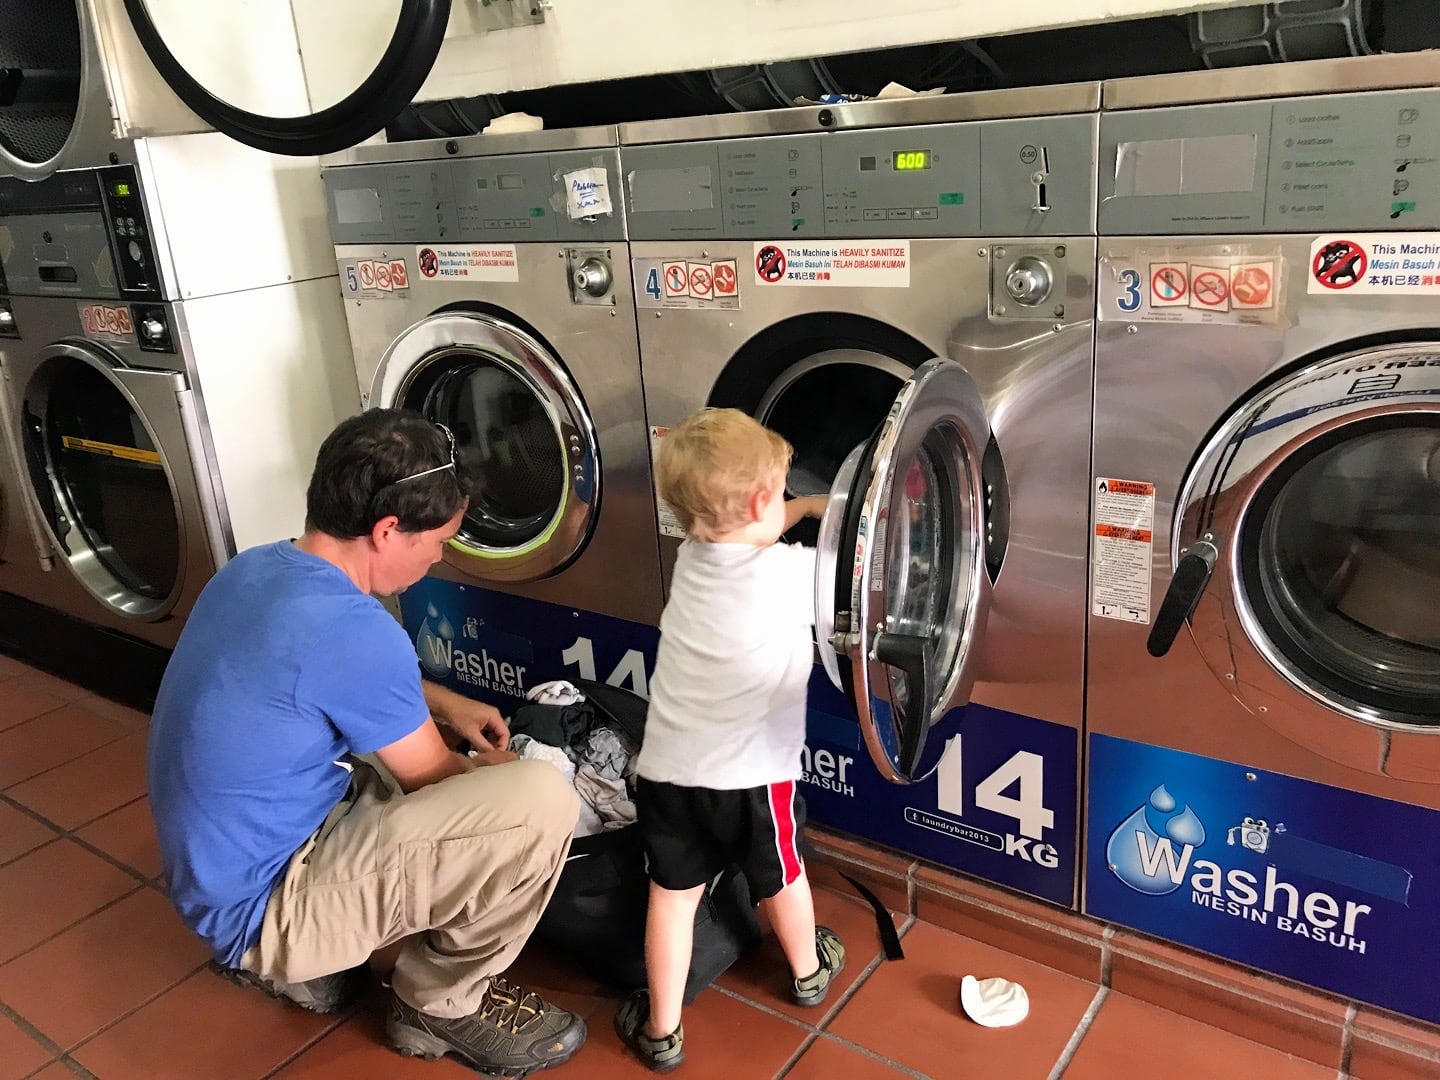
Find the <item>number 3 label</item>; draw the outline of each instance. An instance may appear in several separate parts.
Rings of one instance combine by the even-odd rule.
[[[1132,268],[1127,268],[1120,272],[1119,279],[1124,293],[1116,299],[1117,306],[1122,312],[1131,313],[1139,309],[1142,300],[1141,289],[1141,277],[1138,271]]]

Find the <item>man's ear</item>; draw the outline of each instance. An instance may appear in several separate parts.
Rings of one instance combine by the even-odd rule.
[[[388,515],[375,522],[369,535],[373,547],[377,550],[383,550],[395,537],[398,532],[398,515]]]

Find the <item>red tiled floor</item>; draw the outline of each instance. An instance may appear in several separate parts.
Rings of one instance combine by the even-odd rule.
[[[12,958],[140,886],[135,879],[66,838],[45,845],[0,869],[0,964]]]
[[[384,1042],[383,1001],[376,996],[360,1013],[328,1035],[275,1075],[274,1080],[474,1080],[478,1074],[450,1059],[429,1062],[416,1058],[404,1058]],[[557,1080],[563,1080],[569,1070],[557,1074]]]
[[[79,1074],[62,1062],[58,1061],[27,1078],[27,1080],[75,1080]]]
[[[613,1008],[612,998],[598,982],[565,963],[543,944],[531,941],[506,972],[506,977],[535,992],[560,1007],[587,1018],[608,1007]]]
[[[0,1000],[65,1050],[70,1048],[197,970],[208,960],[208,951],[182,924],[165,897],[149,888],[136,892],[39,947],[0,968]]]
[[[879,965],[826,1030],[931,1076],[953,1075],[957,1061],[964,1061],[966,1074],[1011,1077],[1045,1077],[1061,1054],[1097,991],[1096,985],[925,924],[915,924],[902,940],[907,958]],[[1031,1007],[1029,1018],[1012,1029],[986,1029],[966,1018],[959,1001],[961,978],[968,973],[981,978],[1000,976],[1018,981],[1028,991]]]
[[[0,1016],[0,1080],[19,1080],[54,1059],[52,1054],[7,1018]]]
[[[719,978],[719,985],[763,1006],[783,1012],[807,1024],[819,1026],[870,963],[881,955],[881,946],[872,909],[857,896],[853,899],[825,888],[815,888],[814,895],[817,924],[827,926],[838,934],[846,947],[846,967],[832,987],[825,1004],[808,1008],[796,1005],[789,998],[791,975],[777,939],[769,933],[760,947]]]
[[[28,672],[32,670],[20,661],[12,657],[0,654],[0,681],[6,680]]]
[[[837,1077],[846,1080],[891,1080],[910,1075],[823,1035],[811,1045],[792,1069],[786,1073],[786,1080],[832,1080]]]
[[[0,801],[0,866],[57,837],[55,831],[7,803]]]
[[[0,732],[63,706],[67,701],[48,690],[32,685],[28,679],[19,677],[0,680]]]
[[[77,703],[98,715],[120,724],[132,733],[144,733],[148,728],[150,717],[148,713],[97,695],[87,695],[78,699]]]
[[[0,732],[0,788],[7,788],[121,738],[127,733],[122,727],[72,703]]]
[[[1064,1073],[1066,1080],[1111,1080],[1116,1077],[1142,1076],[1156,1080],[1226,1080],[1233,1077],[1263,1077],[1267,1080],[1331,1080],[1336,1071],[1288,1055],[1149,1004],[1113,992],[1107,996]]]
[[[77,831],[76,836],[149,878],[159,877],[163,869],[148,798],[141,798],[96,820]]]
[[[133,734],[101,747],[7,790],[8,796],[65,829],[74,829],[146,794],[146,741],[143,735]]]
[[[30,666],[25,665],[23,670],[10,680],[11,686],[22,686],[47,692],[59,698],[64,702],[76,701],[88,695],[88,691],[57,676]]]
[[[258,1080],[280,1066],[339,1023],[341,1018],[321,1016],[273,1000],[255,991],[240,988],[203,969],[72,1053],[72,1057],[102,1080]]]

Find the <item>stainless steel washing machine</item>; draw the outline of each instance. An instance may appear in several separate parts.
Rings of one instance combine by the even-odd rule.
[[[614,128],[354,148],[324,171],[361,397],[369,407],[407,406],[449,426],[483,481],[436,575],[501,592],[653,625],[660,612],[661,594],[633,297],[630,287]]]
[[[1087,719],[1089,755],[1086,908],[1091,913],[1362,1000],[1437,1021],[1440,899],[1440,415],[1440,92],[1440,63],[1427,54],[1239,70],[1108,84],[1101,128],[1100,243]]]
[[[19,458],[16,441],[12,431],[8,396],[4,383],[0,380],[0,593],[16,594],[33,591],[35,583],[43,578],[40,552],[36,542],[29,510],[24,497],[26,481],[23,472],[18,466]],[[0,339],[7,330],[4,313],[0,313]]]
[[[216,567],[241,548],[297,534],[304,521],[304,492],[319,442],[357,403],[333,262],[318,223],[324,199],[315,163],[268,157],[211,133],[123,144],[127,157],[105,169],[64,171],[40,181],[0,180],[0,243],[6,295],[0,297],[0,363],[8,398],[6,425],[21,457],[22,496],[49,572],[14,584],[17,596],[166,647],[173,644],[194,598]],[[215,208],[216,191],[245,192],[230,204],[253,214],[242,242]]]
[[[1098,86],[1083,85],[631,125],[620,130],[647,409],[656,445],[668,427],[703,405],[739,407],[784,435],[796,449],[788,482],[791,494],[831,493],[826,521],[791,538],[820,544],[817,620],[820,657],[832,678],[812,681],[805,789],[813,818],[1067,905],[1074,899],[1078,736],[1082,715],[1087,475],[1094,292],[1094,169]],[[657,499],[663,565],[671,567],[682,533]]]

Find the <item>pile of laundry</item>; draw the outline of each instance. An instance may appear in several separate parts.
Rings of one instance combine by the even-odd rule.
[[[638,732],[627,732],[605,709],[596,707],[579,688],[567,681],[552,681],[535,686],[527,695],[527,704],[517,709],[510,721],[511,737],[510,750],[522,758],[546,760],[560,770],[573,785],[582,802],[575,837],[581,837],[626,827],[636,822],[633,794],[639,747]]]

